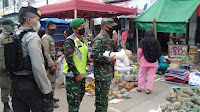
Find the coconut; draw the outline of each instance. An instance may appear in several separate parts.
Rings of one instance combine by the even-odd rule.
[[[115,91],[114,91],[111,93],[115,96],[117,96],[117,92]]]
[[[121,81],[122,84],[125,85],[129,82],[122,80],[124,81]]]
[[[112,100],[112,97],[110,96],[108,96],[108,100]]]
[[[172,105],[172,106],[174,110],[178,110],[181,106],[180,102],[174,102]]]
[[[118,88],[120,90],[124,88],[124,85],[121,83],[119,83]]]
[[[125,87],[126,90],[129,91],[132,89],[130,84],[126,84]]]
[[[117,94],[117,98],[120,99],[122,99],[122,97],[123,99],[122,94]]]
[[[95,92],[90,93],[93,95],[91,96],[95,96]]]

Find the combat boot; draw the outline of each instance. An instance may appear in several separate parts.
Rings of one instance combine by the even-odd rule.
[[[51,105],[52,103],[53,108],[59,108],[59,105],[53,100],[51,100]]]
[[[4,107],[3,112],[14,112],[9,108],[11,107],[7,104],[9,103],[4,103]]]

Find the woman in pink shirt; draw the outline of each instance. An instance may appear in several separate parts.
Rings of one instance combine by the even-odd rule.
[[[146,94],[150,94],[152,90],[154,77],[158,66],[158,62],[157,61],[161,55],[161,47],[159,41],[155,38],[154,37],[153,30],[149,29],[148,28],[145,32],[145,36],[144,37],[140,42],[140,44],[138,50],[138,54],[140,58],[140,70],[138,80],[138,86],[137,91],[140,92],[141,92],[141,88],[145,88],[146,78],[147,73],[148,73],[148,77],[146,90]]]

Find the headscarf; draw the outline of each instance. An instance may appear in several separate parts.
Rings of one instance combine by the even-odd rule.
[[[162,53],[161,48],[159,41],[155,38],[154,37],[153,30],[151,29],[147,29],[145,32],[144,38],[140,41],[140,43],[139,47],[143,49],[144,56],[145,58],[148,62],[153,63],[157,61],[160,57]]]

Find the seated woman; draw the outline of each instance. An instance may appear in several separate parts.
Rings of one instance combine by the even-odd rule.
[[[116,62],[115,66],[114,67],[116,71],[122,72],[126,72],[132,70],[130,69],[134,69],[131,65],[130,67],[131,64],[129,58],[130,57],[132,56],[132,52],[130,50],[126,50],[125,53],[126,53],[125,57],[124,62],[121,62],[121,61],[117,59]]]
[[[160,74],[158,75],[165,74],[165,72],[169,66],[169,61],[168,61],[162,56],[161,56],[158,61],[158,69],[157,73]]]

